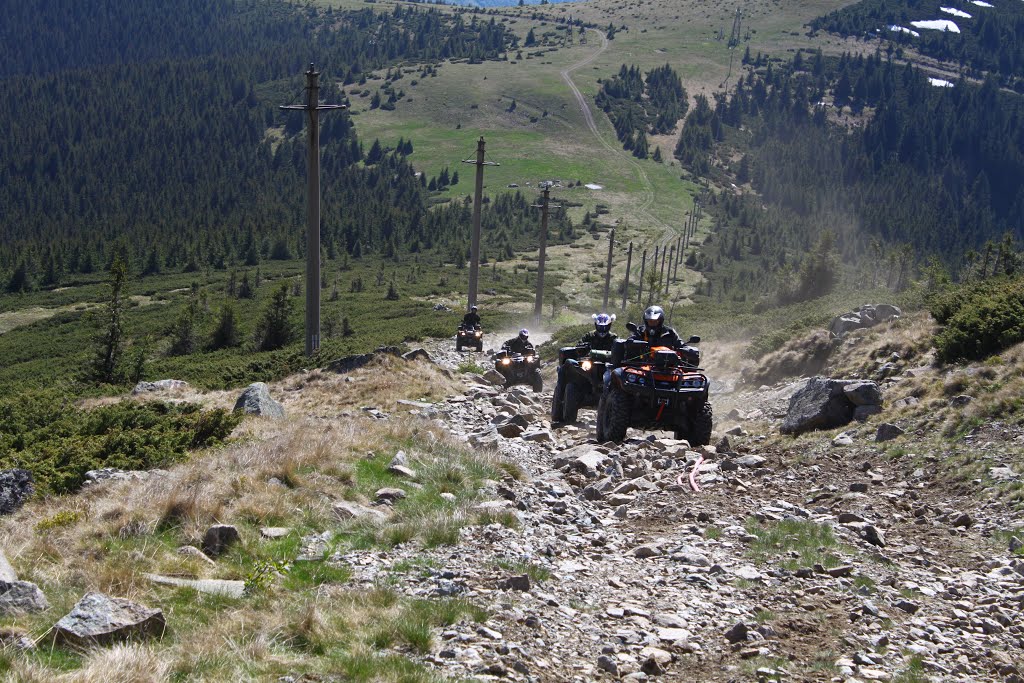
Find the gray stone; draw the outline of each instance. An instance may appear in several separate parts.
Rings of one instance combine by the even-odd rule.
[[[235,403],[233,411],[272,418],[282,418],[286,415],[282,404],[271,398],[268,386],[262,382],[257,382],[250,385],[244,390]]]
[[[432,361],[430,354],[423,348],[416,348],[402,354],[402,358],[408,361],[421,360]]]
[[[853,440],[851,436],[847,433],[843,432],[834,437],[831,443],[835,447],[842,447],[849,446],[853,444]]]
[[[647,544],[637,547],[633,552],[634,556],[641,559],[659,556],[662,554],[659,546],[655,544]]]
[[[288,527],[264,527],[260,529],[260,537],[273,540],[284,538],[291,533],[292,529]]]
[[[541,429],[542,430],[535,430],[526,432],[522,434],[522,440],[540,443],[551,443],[555,441],[550,431]]]
[[[891,440],[905,433],[904,430],[896,425],[888,423],[883,423],[878,426],[876,433],[875,442],[882,442]]]
[[[337,501],[332,506],[333,511],[337,518],[343,521],[352,519],[369,518],[378,521],[384,520],[386,516],[382,511],[349,501]]]
[[[240,541],[240,536],[237,528],[232,525],[219,524],[210,526],[204,535],[202,543],[202,550],[208,555],[216,557],[224,552],[232,545]]]
[[[866,421],[869,417],[882,413],[882,407],[879,405],[865,405],[863,406],[857,406],[854,410],[853,418],[857,421],[862,422]]]
[[[821,377],[813,377],[791,396],[786,417],[781,427],[782,433],[796,435],[812,430],[833,428],[845,425],[852,420],[855,407],[845,395],[844,387],[854,383],[860,384],[860,380],[838,380]]]
[[[505,382],[505,378],[501,373],[494,369],[489,369],[483,374],[483,379],[489,383],[496,386],[503,386]]]
[[[843,391],[847,399],[856,406],[877,406],[882,404],[882,398],[880,390],[877,384],[872,381],[860,381],[843,386]]]
[[[525,430],[522,426],[511,422],[508,422],[497,426],[497,433],[506,438],[515,438],[521,436]]]
[[[66,644],[78,647],[85,647],[98,644],[103,645],[135,638],[156,637],[161,636],[165,629],[165,619],[161,610],[147,607],[122,598],[114,598],[98,593],[87,593],[66,616],[62,617],[53,628],[54,639],[57,644]]]
[[[952,407],[963,407],[975,400],[974,397],[967,395],[958,395],[951,398],[949,402]]]
[[[377,490],[375,493],[375,499],[379,502],[388,503],[392,503],[396,501],[401,500],[407,497],[407,492],[400,488],[386,487]]]
[[[49,608],[49,604],[45,596],[39,588],[33,583],[24,581],[6,581],[0,580],[0,616],[6,616],[19,614],[40,612]]]
[[[968,513],[959,513],[961,514],[951,515],[951,520],[950,522],[953,527],[961,527],[968,528],[974,524],[974,521]]]
[[[389,463],[389,467],[394,467],[398,466],[407,467],[409,466],[409,462],[407,454],[403,450],[399,450],[391,460]]]
[[[0,550],[0,581],[9,582],[13,582],[18,580],[17,574],[10,564],[1,548]]]
[[[136,395],[166,391],[186,390],[190,385],[186,382],[181,380],[171,379],[164,379],[151,382],[141,381],[136,384],[131,393],[132,395]]]
[[[917,612],[921,607],[917,604],[908,600],[901,600],[894,604],[899,609],[900,609],[909,614],[913,614]]]
[[[196,559],[210,565],[215,565],[216,563],[208,556],[200,550],[200,549],[190,545],[182,546],[177,549],[177,553],[186,557]]]
[[[609,460],[608,456],[597,451],[591,451],[580,455],[571,463],[573,468],[585,474],[595,476],[603,472]]]
[[[388,473],[401,478],[410,479],[415,479],[417,475],[415,471],[407,467],[400,465],[392,465],[387,470]]]
[[[502,584],[502,587],[509,590],[526,591],[530,591],[531,585],[529,575],[525,574],[524,575],[508,577]]]
[[[743,621],[735,623],[735,625],[725,632],[725,638],[731,643],[745,642],[748,638],[749,630],[747,625]]]
[[[240,598],[244,596],[245,581],[204,579],[197,580],[151,574],[145,574],[146,578],[157,584],[189,588],[203,593],[219,595],[235,598]]]
[[[9,514],[19,509],[34,492],[33,478],[31,473],[27,470],[18,468],[0,471],[0,514]]]
[[[619,677],[619,670],[618,665],[614,658],[610,657],[607,655],[599,655],[597,662],[597,666],[598,668],[607,672],[616,677]]]
[[[876,546],[883,547],[886,545],[885,540],[884,533],[872,525],[864,525],[859,531],[861,537],[869,543]]]
[[[1024,548],[1024,541],[1015,536],[1012,536],[1009,541],[1008,548],[1010,553],[1015,553],[1023,548]]]
[[[732,459],[731,462],[741,467],[753,468],[761,466],[767,459],[763,456],[752,454],[747,455]]]

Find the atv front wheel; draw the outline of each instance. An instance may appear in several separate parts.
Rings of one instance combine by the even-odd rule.
[[[603,425],[604,423],[605,401],[605,395],[603,392],[598,400],[596,422],[596,439],[598,443],[604,443],[606,439]]]
[[[554,388],[551,404],[551,423],[562,422],[563,418],[563,402],[566,383],[560,374]]]
[[[612,387],[605,398],[605,407],[603,424],[604,428],[604,436],[606,440],[620,442],[625,439],[629,423],[630,404],[631,400],[629,396],[621,391]]]
[[[483,350],[483,344],[482,342],[478,342],[476,346],[477,353],[478,352],[482,352]]]
[[[689,434],[689,439],[691,446],[697,446],[706,445],[710,443],[713,426],[713,412],[711,403],[705,402],[701,407],[699,412],[691,418],[691,426]]]
[[[535,370],[532,382],[532,387],[534,392],[538,393],[543,391],[543,379],[541,375],[539,370]]]
[[[577,421],[579,406],[579,398],[580,388],[573,382],[569,382],[565,388],[563,408],[562,409],[563,420],[567,423],[573,423]]]
[[[462,348],[462,344],[458,342],[456,344],[456,350],[457,352],[461,352]]]

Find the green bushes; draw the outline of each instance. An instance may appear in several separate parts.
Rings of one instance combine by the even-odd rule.
[[[944,328],[934,338],[939,361],[948,362],[983,358],[1024,340],[1024,277],[1008,279],[1001,278],[952,287],[934,296],[928,305],[932,315]]]
[[[147,469],[165,465],[183,458],[189,450],[211,446],[223,441],[242,418],[222,410],[203,411],[195,404],[140,403],[125,401],[87,411],[75,407],[68,398],[54,391],[24,392],[16,398],[0,400],[0,469],[19,467],[32,471],[39,492],[64,493],[73,491],[82,485],[86,471],[106,467],[129,469]]]

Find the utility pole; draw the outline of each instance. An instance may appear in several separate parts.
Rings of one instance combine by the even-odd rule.
[[[537,282],[537,289],[534,310],[535,325],[539,325],[541,320],[544,289],[544,279],[546,255],[546,245],[548,228],[550,182],[542,181],[543,192],[542,203],[538,205],[532,205],[533,208],[542,208],[542,219],[539,240],[539,260]]]
[[[673,281],[678,281],[678,267],[679,263],[682,258],[682,234],[677,238],[676,253],[676,258],[675,265],[673,273]]]
[[[483,184],[483,171],[485,165],[499,166],[498,162],[484,162],[485,146],[484,139],[481,135],[478,142],[476,159],[463,160],[463,163],[476,164],[476,179],[472,218],[472,230],[471,255],[468,300],[468,307],[476,306],[478,281],[480,252],[481,211]]]
[[[612,266],[615,230],[611,229],[609,236],[609,242],[608,257],[606,273],[606,278],[602,311],[606,311],[608,307]]]
[[[308,116],[307,215],[307,237],[305,336],[305,354],[310,357],[320,349],[320,186],[319,131],[318,112],[323,111],[345,109],[348,105],[339,105],[319,104],[319,89],[318,80],[320,72],[315,71],[314,64],[310,63],[306,76],[307,101],[305,105],[281,105],[279,109],[306,111]]]
[[[627,263],[624,287],[622,299],[622,304],[621,308],[624,314],[626,311],[629,282],[633,248],[633,244],[631,241],[628,246]]]
[[[664,296],[665,289],[663,284],[665,273],[665,266],[666,258],[668,254],[668,249],[664,248],[663,247],[661,257],[661,263],[660,270],[658,276],[658,280],[659,292]]]
[[[645,249],[642,255],[642,262],[640,275],[639,280],[638,293],[638,297],[637,302],[638,306],[642,305],[642,299],[644,280],[645,271],[647,256],[647,250]]]
[[[671,245],[669,251],[668,268],[667,272],[665,276],[665,284],[666,296],[668,293],[673,267],[673,261],[675,257],[675,245]]]

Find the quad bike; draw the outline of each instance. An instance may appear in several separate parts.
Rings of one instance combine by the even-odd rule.
[[[483,333],[480,326],[468,326],[464,324],[460,324],[457,332],[456,343],[456,350],[461,351],[464,346],[474,348],[479,352],[483,350]]]
[[[596,406],[603,389],[603,377],[611,355],[610,351],[591,349],[588,345],[572,346],[559,349],[559,366],[558,377],[552,398],[551,415],[552,422],[560,422],[571,423],[576,421],[580,407]]]
[[[699,343],[699,337],[693,336],[680,348],[652,347],[646,342],[633,340],[617,341],[611,356],[615,367],[599,401],[597,421],[597,441],[623,441],[629,427],[657,430],[672,430],[676,439],[686,439],[693,447],[710,443],[713,419],[712,407],[708,400],[709,380],[699,369],[699,351],[689,345]]]
[[[534,392],[543,392],[543,381],[540,371],[540,360],[534,351],[523,354],[510,352],[506,349],[502,349],[494,355],[495,369],[505,377],[505,387],[524,384],[532,386]]]

